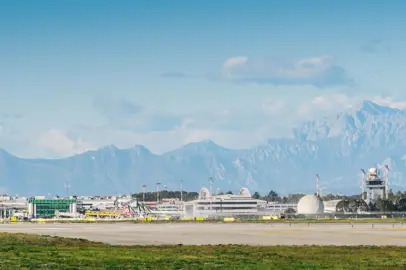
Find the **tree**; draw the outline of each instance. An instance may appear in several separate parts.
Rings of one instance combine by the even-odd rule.
[[[364,212],[368,211],[368,206],[364,200],[360,199],[350,199],[348,204],[350,212]]]
[[[306,195],[304,194],[293,194],[289,195],[289,197],[287,203],[290,203],[297,204],[302,197]]]
[[[272,190],[268,193],[268,197],[278,197],[278,193]]]
[[[375,204],[374,205],[371,201],[368,205],[368,211],[375,212],[373,211],[378,211],[378,209]]]
[[[268,194],[264,199],[267,201],[276,202],[280,202],[281,200],[281,199],[276,191],[271,190]]]
[[[401,212],[406,212],[406,197],[404,198],[402,198],[397,201],[396,206],[397,210]]]
[[[254,199],[260,199],[260,194],[257,192],[255,192],[252,197]]]
[[[232,191],[229,191],[224,194],[231,195],[234,193]]]
[[[391,200],[387,200],[379,198],[376,201],[375,205],[378,211],[383,212],[390,212],[395,210],[395,206],[393,202]]]
[[[350,212],[349,203],[349,201],[347,200],[343,200],[339,202],[338,202],[336,206],[336,212],[342,213],[346,212]]]
[[[289,199],[289,198],[285,196],[281,198],[281,203],[285,203],[284,204],[288,203]]]

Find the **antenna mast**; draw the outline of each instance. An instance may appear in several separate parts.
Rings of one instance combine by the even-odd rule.
[[[362,194],[361,193],[362,197],[362,200],[365,200],[364,195],[364,191],[365,177],[366,173],[365,173],[364,169],[361,169],[362,174],[361,175],[361,180]]]
[[[390,170],[388,165],[385,165],[386,169],[385,177],[386,179],[385,178],[386,182],[386,189],[385,187],[386,195],[386,200],[390,199],[389,198],[389,191],[388,187],[389,183],[389,178],[388,180],[389,172]]]

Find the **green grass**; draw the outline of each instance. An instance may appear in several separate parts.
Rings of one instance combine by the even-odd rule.
[[[112,246],[80,239],[71,239],[20,234],[14,234],[0,233],[0,268],[6,269],[158,269],[305,269],[406,269],[406,248],[398,247],[366,247],[362,246],[354,247],[312,246],[299,247],[279,246],[270,247],[222,245],[214,246]]]

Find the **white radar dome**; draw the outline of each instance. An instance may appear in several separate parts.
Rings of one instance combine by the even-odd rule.
[[[378,173],[377,172],[377,169],[375,168],[370,168],[369,171],[369,173],[374,174]]]
[[[322,200],[318,197],[314,195],[306,195],[299,200],[298,205],[298,214],[310,215],[321,214],[324,212],[324,205]]]

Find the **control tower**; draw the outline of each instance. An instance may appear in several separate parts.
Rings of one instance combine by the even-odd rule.
[[[381,199],[385,199],[386,187],[386,183],[387,181],[379,176],[378,169],[376,168],[370,168],[368,171],[367,177],[365,182],[365,186],[367,190],[367,196],[366,203],[368,203],[368,205],[371,201],[372,203],[380,197]]]

